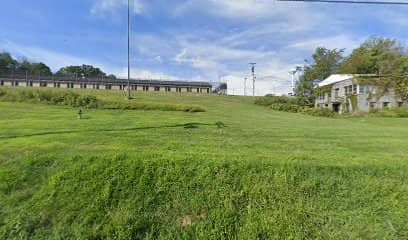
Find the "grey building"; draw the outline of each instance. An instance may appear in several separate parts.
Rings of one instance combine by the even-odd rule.
[[[318,84],[319,92],[321,93],[316,97],[315,108],[329,108],[338,113],[351,112],[368,112],[372,109],[376,109],[396,107],[401,107],[407,105],[395,93],[393,89],[382,89],[380,93],[379,90],[374,83],[378,76],[376,75],[339,74],[334,74]],[[359,78],[365,78],[364,82],[359,81]]]

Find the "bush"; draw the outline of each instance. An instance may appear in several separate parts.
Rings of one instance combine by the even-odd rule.
[[[406,107],[402,107],[404,108],[399,108],[381,109],[372,109],[368,115],[380,117],[399,118],[408,118],[408,108]]]
[[[305,114],[313,116],[324,117],[332,117],[336,116],[336,113],[331,110],[327,108],[314,108],[306,107],[302,109],[302,113]]]
[[[282,104],[299,105],[299,106],[303,105],[301,102],[301,100],[295,97],[276,96],[268,96],[266,97],[260,97],[255,100],[255,104],[263,106],[270,106],[276,104]]]
[[[173,111],[196,112],[203,112],[207,111],[201,106],[189,105],[174,104],[144,103],[132,101],[123,101],[119,100],[113,101],[104,101],[99,99],[95,96],[89,95],[81,95],[71,91],[55,91],[47,89],[48,90],[18,89],[6,89],[0,88],[0,101],[20,102],[43,103],[53,105],[58,105],[74,107],[91,108],[111,109],[134,110],[150,110]]]

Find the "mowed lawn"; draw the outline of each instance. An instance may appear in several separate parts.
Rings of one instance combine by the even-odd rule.
[[[158,111],[84,110],[83,120],[77,119],[78,109],[68,107],[23,103],[0,102],[0,239],[408,239],[408,119],[364,118],[328,119],[273,111],[253,104],[254,99],[239,97],[167,94],[138,94],[133,101],[192,104],[202,106],[208,111],[201,113]],[[89,92],[110,99],[123,98],[123,93]]]

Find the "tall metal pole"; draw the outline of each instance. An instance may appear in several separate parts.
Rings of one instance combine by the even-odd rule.
[[[244,96],[247,96],[247,88],[246,90],[247,84],[247,79],[248,79],[245,75],[244,84]]]
[[[128,86],[128,99],[131,99],[130,81],[130,37],[131,39],[130,32],[130,0],[128,0],[128,84],[127,82]]]
[[[256,79],[255,72],[255,67],[256,63],[248,63],[252,66],[251,71],[252,69],[253,81],[253,96],[255,96],[255,83]]]

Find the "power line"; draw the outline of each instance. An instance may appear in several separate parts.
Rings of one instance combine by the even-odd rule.
[[[408,2],[394,1],[364,1],[356,0],[358,1],[352,0],[276,0],[279,2],[302,2],[321,3],[325,3],[344,4],[359,4],[378,5],[408,5]]]

